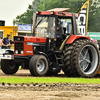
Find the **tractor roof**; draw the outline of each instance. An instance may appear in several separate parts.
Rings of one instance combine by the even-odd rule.
[[[61,12],[65,12],[69,10],[71,8],[55,8],[47,11],[52,11]]]
[[[68,17],[72,17],[72,13],[68,12],[65,11],[67,11],[71,8],[56,8],[46,11],[40,11],[39,10],[38,15],[55,15],[62,16],[65,17],[63,16]],[[75,14],[75,17],[78,17],[78,14]]]

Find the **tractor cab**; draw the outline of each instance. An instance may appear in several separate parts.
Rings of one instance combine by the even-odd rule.
[[[80,35],[79,25],[78,22],[77,17],[78,19],[78,14],[75,14],[66,12],[64,12],[69,10],[69,8],[68,8],[57,8],[47,11],[40,11],[36,12],[36,14],[32,15],[37,17],[35,19],[34,17],[33,24],[33,36],[37,37],[41,37],[46,38],[49,43],[48,42],[48,47],[46,47],[50,49],[48,50],[53,50],[53,51],[57,49],[58,51],[60,47],[63,42],[68,36],[72,34],[75,35]],[[60,25],[62,28],[62,32],[61,30],[59,34],[58,32],[59,28],[58,30],[57,25],[57,24],[61,24]],[[59,23],[57,23],[57,20],[59,20]]]
[[[48,16],[44,15],[42,16],[37,16],[36,20],[36,24],[35,35],[36,37],[40,37],[51,38],[56,38],[56,33],[55,35],[56,29],[56,17],[54,16]]]

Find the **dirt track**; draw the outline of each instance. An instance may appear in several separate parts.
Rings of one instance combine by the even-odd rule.
[[[47,84],[42,86],[43,85],[30,86],[26,85],[22,86],[0,86],[0,100],[100,100],[100,85],[81,85],[73,84],[69,84],[65,83],[67,84],[54,84],[56,85],[51,84]],[[25,76],[33,77],[28,70],[20,70],[13,76],[20,77],[27,77]],[[1,70],[0,73],[0,77],[14,77],[12,76],[5,75]]]
[[[18,77],[24,77],[28,76],[33,77],[30,73],[29,70],[18,70],[18,72],[16,74],[12,75],[8,75],[4,74],[0,69],[0,77],[13,77],[17,76]]]

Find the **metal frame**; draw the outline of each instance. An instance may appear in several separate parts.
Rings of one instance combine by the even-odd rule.
[[[58,16],[56,15],[37,15],[36,18],[37,21],[37,17],[49,16],[50,17],[55,17],[55,39],[57,37],[56,34],[57,28],[57,24],[56,26]],[[36,23],[36,22],[35,21],[35,23]],[[34,35],[35,37],[35,34]]]
[[[74,12],[72,15],[72,23],[73,27],[72,25],[73,29],[73,35],[77,35],[77,31],[76,18]]]

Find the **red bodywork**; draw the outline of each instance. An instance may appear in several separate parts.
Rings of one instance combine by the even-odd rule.
[[[24,54],[15,54],[15,49],[14,51],[14,55],[24,56],[29,55],[34,55],[33,48],[33,46],[31,45],[26,45],[26,42],[41,43],[46,43],[46,38],[40,37],[28,36],[24,36],[24,42],[22,42],[24,45]],[[21,41],[16,41],[16,43],[21,43]]]
[[[26,42],[17,41],[19,42],[17,42],[16,40],[16,43],[23,43],[24,47],[23,45],[24,49],[24,54],[16,54],[15,51],[15,46],[14,49],[14,55],[23,56],[29,55],[33,55],[34,53],[33,54],[33,49],[32,45],[26,45]],[[15,42],[14,43],[15,45]],[[28,52],[27,53],[27,51],[28,51]]]
[[[33,43],[31,42],[36,43],[46,43],[46,38],[40,37],[28,36],[24,36],[24,43],[23,41],[24,47],[24,54],[15,54],[15,49],[14,51],[14,55],[24,56],[29,55],[34,55],[33,48],[33,46],[31,45],[26,45],[26,42],[30,42]],[[72,44],[75,40],[85,38],[90,40],[90,38],[91,37],[85,36],[71,35],[71,36],[66,43],[67,44]],[[21,43],[21,41],[16,41],[17,43]]]
[[[70,44],[74,42],[75,40],[85,38],[90,40],[90,37],[86,36],[84,36],[78,35],[80,36],[76,35],[71,35],[71,36],[66,43],[66,44]]]
[[[24,36],[24,41],[27,42],[28,42],[41,43],[46,43],[46,38],[42,37],[38,37],[30,36]]]
[[[64,16],[68,17],[72,17],[72,13],[66,12],[60,12],[54,11],[54,14],[53,15],[61,16],[65,17]],[[51,15],[50,12],[51,11],[39,11],[39,14],[37,15]],[[80,15],[76,14],[75,13],[75,17],[78,17]]]

